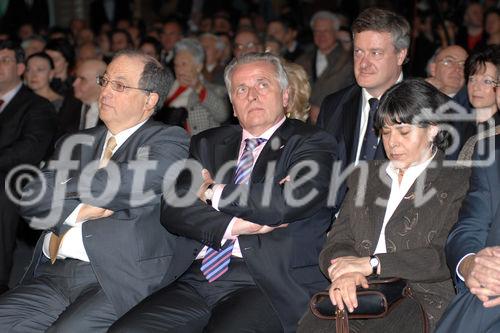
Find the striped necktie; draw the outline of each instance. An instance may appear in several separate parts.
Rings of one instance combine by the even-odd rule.
[[[207,250],[202,262],[201,271],[210,283],[214,281],[228,271],[228,266],[230,262],[232,251],[236,240],[226,240],[223,246],[218,251],[210,247]],[[238,163],[234,179],[236,184],[244,184],[248,183],[254,164],[253,152],[256,148],[267,140],[260,138],[254,138],[252,139],[245,139],[245,147]]]

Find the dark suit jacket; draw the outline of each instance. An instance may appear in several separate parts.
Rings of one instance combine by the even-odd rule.
[[[498,306],[487,310],[475,295],[471,294],[463,281],[456,276],[456,269],[459,262],[464,256],[470,253],[476,253],[486,247],[500,245],[500,156],[500,134],[495,137],[496,152],[494,162],[489,167],[473,167],[470,181],[470,187],[460,212],[458,222],[450,233],[446,246],[446,252],[448,264],[452,273],[455,278],[458,294],[446,312],[439,325],[438,332],[497,332],[500,328],[500,323],[498,319],[500,315],[500,310]]]
[[[56,233],[67,227],[62,223],[80,202],[113,210],[114,214],[109,217],[85,222],[82,227],[82,235],[85,248],[96,276],[106,295],[115,307],[116,312],[119,317],[160,286],[171,260],[176,237],[168,233],[159,223],[160,213],[160,197],[164,184],[171,184],[173,180],[164,178],[167,171],[174,163],[187,157],[188,149],[188,135],[179,127],[171,127],[149,120],[134,133],[127,140],[112,156],[112,160],[117,163],[118,170],[109,169],[115,165],[111,163],[105,168],[97,169],[97,164],[89,167],[89,163],[100,158],[107,130],[103,125],[80,132],[63,139],[54,161],[67,161],[69,153],[64,147],[72,141],[77,144],[72,151],[73,159],[77,162],[74,170],[71,170],[68,177],[49,168],[44,170],[43,174],[48,188],[40,200],[30,205],[26,204],[21,207],[22,214],[31,220],[31,225],[41,228],[34,218],[41,218],[50,213],[55,214],[50,220],[55,226]],[[42,257],[43,234],[37,245],[31,266],[26,277],[31,278]],[[36,195],[42,190],[41,180],[37,179],[26,186]],[[102,193],[109,182],[116,193]],[[152,161],[157,162],[156,168],[147,165]],[[114,184],[107,171],[116,177]],[[53,197],[58,190],[62,197]],[[22,197],[25,203],[32,197]],[[94,176],[88,174],[89,170],[95,172]],[[137,180],[140,185],[134,184]]]
[[[79,128],[81,116],[82,102],[74,97],[74,96],[71,92],[64,97],[63,103],[59,109],[58,114],[59,132],[60,136],[77,132]]]
[[[454,294],[452,282],[445,260],[444,246],[450,229],[457,220],[458,211],[468,186],[467,181],[469,170],[465,168],[451,167],[442,167],[441,162],[443,154],[436,155],[437,167],[430,166],[417,179],[401,202],[388,222],[385,231],[387,254],[378,254],[381,264],[381,277],[400,277],[408,280],[412,289],[428,314],[432,327],[441,315]],[[331,259],[344,256],[357,256],[362,257],[372,255],[376,248],[383,223],[387,204],[378,204],[377,201],[389,199],[391,179],[385,172],[386,164],[382,161],[369,161],[366,178],[363,177],[359,168],[348,180],[348,192],[340,211],[340,215],[330,231],[327,243],[320,255],[321,270],[326,274]],[[422,195],[431,196],[419,206],[419,193],[417,185],[420,181],[423,191]],[[361,204],[356,204],[356,196],[366,190]]]
[[[5,177],[10,170],[16,166],[23,164],[37,165],[51,153],[57,129],[56,117],[54,108],[49,101],[37,95],[23,85],[19,91],[0,114],[0,176],[1,190],[4,190]]]
[[[218,212],[198,199],[190,207],[182,208],[165,205],[162,210],[162,222],[170,232],[183,236],[184,250],[180,246],[176,266],[183,268],[174,274],[179,274],[188,267],[204,245],[219,249],[225,230],[234,215],[258,224],[276,226],[289,223],[288,227],[277,229],[270,233],[259,235],[243,235],[238,238],[244,259],[255,283],[268,298],[280,319],[285,332],[295,332],[298,320],[307,308],[308,301],[312,293],[325,287],[327,283],[318,268],[318,255],[330,224],[332,212],[326,205],[327,193],[332,163],[335,153],[335,141],[326,133],[296,120],[287,119],[266,144],[255,164],[249,185],[233,183],[234,168],[225,173],[217,182],[226,184],[221,199],[227,199],[235,190],[248,189],[249,196],[248,205],[242,205],[238,199],[233,199]],[[227,162],[236,162],[241,142],[242,130],[240,126],[228,126],[208,130],[192,137],[190,155],[215,176]],[[306,182],[292,192],[298,200],[311,191],[319,191],[305,204],[295,207],[285,199],[286,191],[279,181],[291,173],[293,167],[304,161],[315,162],[319,169],[316,175],[305,175]],[[277,163],[269,170],[274,172],[266,183],[266,171],[268,163]],[[270,204],[263,204],[261,199],[269,195]],[[191,182],[187,179],[180,181],[187,185]],[[301,170],[298,177],[305,176]]]
[[[334,136],[337,142],[337,153],[338,159],[341,164],[340,169],[342,171],[355,162],[360,132],[360,128],[362,109],[362,88],[356,84],[350,86],[335,93],[328,95],[323,101],[316,125],[330,133]],[[340,206],[345,194],[345,182],[339,186],[339,190],[337,196],[336,205]],[[381,139],[375,155],[375,159],[386,159],[384,148]]]

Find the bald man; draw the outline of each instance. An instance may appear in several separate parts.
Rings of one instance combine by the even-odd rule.
[[[97,76],[103,75],[106,69],[106,63],[100,60],[92,59],[81,62],[76,69],[76,78],[73,84],[74,96],[78,101],[75,103],[64,103],[60,111],[60,124],[64,133],[71,133],[76,131],[93,127],[97,125],[99,120],[97,102],[100,90],[96,80]]]
[[[438,51],[434,59],[429,65],[430,77],[426,80],[442,92],[453,98],[464,85],[464,65],[468,55],[465,49],[457,45],[452,45]]]

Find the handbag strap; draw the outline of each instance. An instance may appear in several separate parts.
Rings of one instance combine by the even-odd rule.
[[[344,310],[337,309],[336,312],[336,333],[349,333],[349,323],[348,316]]]
[[[423,333],[428,333],[430,332],[429,327],[429,323],[427,315],[422,305],[418,299],[414,296],[412,289],[408,286],[407,286],[404,291],[404,296],[409,298],[413,300],[418,306],[419,307],[422,318],[423,326]]]

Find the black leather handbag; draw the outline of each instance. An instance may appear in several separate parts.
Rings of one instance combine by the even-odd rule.
[[[403,298],[408,297],[415,300],[409,287],[406,280],[398,278],[368,278],[369,288],[365,289],[358,286],[357,292],[358,306],[351,314],[339,309],[331,303],[328,291],[319,292],[313,296],[310,302],[310,309],[315,316],[321,319],[325,319],[336,320],[336,333],[345,333],[349,332],[349,319],[367,319],[380,318],[386,316]],[[428,326],[427,317],[419,302],[417,302],[420,307],[422,313],[424,324],[423,332],[428,332]]]

